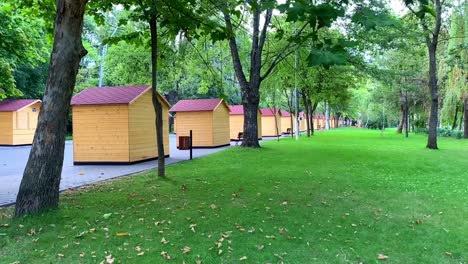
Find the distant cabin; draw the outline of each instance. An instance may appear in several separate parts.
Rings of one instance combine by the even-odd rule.
[[[281,121],[281,133],[287,133],[288,128],[291,128],[291,115],[292,117],[292,123],[293,121],[292,132],[294,132],[295,134],[296,128],[296,122],[294,114],[291,113],[285,110],[280,109]]]
[[[130,164],[148,160],[153,160],[158,158],[157,150],[155,120],[155,114],[152,102],[151,87],[147,86],[126,86],[124,87],[112,87],[90,88],[84,90],[72,98],[73,128],[74,164]],[[164,152],[167,158],[170,152],[169,138],[168,115],[169,104],[162,96],[158,94],[159,101],[162,105]]]
[[[181,100],[174,105],[169,111],[176,114],[176,125],[175,132],[178,138],[181,136],[189,136],[191,129],[193,138],[192,145],[195,148],[212,148],[230,145],[229,107],[223,99],[194,99],[190,100]],[[179,140],[177,140],[177,147],[179,147]]]
[[[281,117],[280,110],[277,108],[261,108],[260,110],[262,117],[261,116],[262,124],[262,137],[275,137],[282,134],[281,133],[282,129],[281,128]]]
[[[0,102],[0,145],[8,145],[12,146],[19,145],[28,145],[32,144],[38,121],[38,117],[41,106],[41,101],[34,99],[8,99]]]
[[[244,109],[243,105],[231,105],[229,106],[230,110],[230,139],[233,140],[237,140],[238,138],[238,134],[244,130]],[[262,127],[261,116],[262,116],[260,111],[258,108],[257,116],[258,138],[259,139],[263,138],[262,137]]]
[[[320,114],[318,114],[314,117],[316,118],[316,122],[317,126],[316,129],[319,130],[324,129],[325,127],[325,120],[324,115]]]

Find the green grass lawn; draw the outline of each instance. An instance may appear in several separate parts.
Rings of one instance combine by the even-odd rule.
[[[426,136],[412,135],[407,139],[393,131],[381,132],[356,129],[338,129],[320,133],[309,139],[304,137],[299,142],[289,139],[265,142],[261,150],[234,148],[206,157],[173,165],[167,168],[168,179],[158,179],[153,172],[123,178],[62,194],[60,210],[17,220],[8,219],[12,209],[0,211],[0,263],[99,263],[106,260],[106,256],[118,263],[195,263],[262,263],[464,263],[468,261],[468,140],[440,138],[438,152],[425,149]],[[388,256],[388,260],[378,260],[378,254]]]

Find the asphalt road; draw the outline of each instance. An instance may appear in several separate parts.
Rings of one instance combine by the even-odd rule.
[[[147,170],[157,167],[157,161],[151,161],[130,165],[87,165],[73,166],[73,145],[72,141],[66,141],[65,153],[60,190],[77,187],[105,180]],[[20,184],[23,172],[27,162],[31,146],[5,147],[0,147],[0,206],[14,203]],[[189,151],[181,151],[176,148],[176,135],[170,135],[170,157],[166,159],[166,164],[170,164],[189,159]],[[194,149],[193,152],[194,157],[199,157],[211,154],[225,149],[230,146],[212,149]],[[235,143],[230,144],[235,146]]]

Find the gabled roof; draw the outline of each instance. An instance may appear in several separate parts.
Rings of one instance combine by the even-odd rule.
[[[230,112],[231,110],[230,115],[243,115],[244,113],[244,109],[243,105],[229,105],[230,110]]]
[[[186,112],[207,111],[213,111],[218,108],[219,105],[224,104],[229,110],[229,107],[225,102],[223,99],[214,98],[212,99],[199,99],[181,100],[176,103],[169,111],[172,112]]]
[[[0,102],[0,112],[13,112],[18,111],[22,109],[38,102],[41,102],[41,100],[35,99],[7,99]]]
[[[281,112],[281,116],[284,117],[290,117],[291,115],[291,113],[285,110],[281,109],[280,112]]]
[[[230,110],[230,114],[233,115],[243,115],[244,113],[243,105],[229,105]]]
[[[273,116],[280,110],[277,108],[262,108],[260,109],[262,116]]]
[[[306,114],[302,111],[300,112],[298,113],[300,114],[298,114],[300,118],[304,117],[305,115]]]
[[[88,88],[82,91],[76,95],[72,98],[71,105],[93,105],[116,104],[130,104],[147,91],[151,89],[151,86],[145,85],[140,86],[127,86],[105,87],[100,87]],[[170,105],[165,98],[158,94],[161,100],[167,104],[170,108]]]

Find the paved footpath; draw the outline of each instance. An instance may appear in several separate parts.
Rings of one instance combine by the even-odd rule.
[[[85,165],[73,166],[73,145],[72,141],[66,141],[64,160],[60,190],[81,186],[117,177],[148,170],[157,167],[157,161],[151,161],[130,165]],[[0,147],[0,206],[2,206],[14,203],[20,184],[23,172],[27,162],[31,146],[5,147]],[[189,159],[189,151],[181,151],[176,148],[176,135],[170,135],[170,157],[166,159],[166,164],[170,164]],[[230,146],[211,149],[193,149],[193,157],[199,157],[211,154],[225,149]]]

